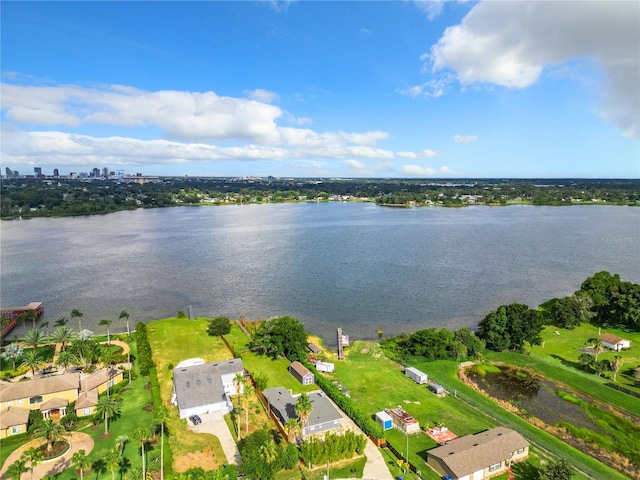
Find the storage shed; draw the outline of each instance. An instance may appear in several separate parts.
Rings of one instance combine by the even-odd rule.
[[[433,383],[429,385],[430,392],[431,390],[434,394],[441,395],[439,394],[444,394],[445,392],[444,388],[438,384],[434,383]]]
[[[417,369],[413,367],[407,367],[405,370],[405,375],[410,378],[415,382],[419,384],[424,384],[428,382],[428,376],[424,373]]]
[[[288,370],[301,384],[305,385],[309,385],[314,383],[315,378],[312,372],[311,372],[303,365],[299,361],[294,361],[289,365]]]
[[[381,412],[376,413],[375,419],[376,421],[385,431],[390,429],[393,428],[393,420],[391,416],[386,412],[385,411],[381,411]]]
[[[322,362],[318,361],[320,362],[316,362],[315,366],[318,371],[329,373],[333,373],[335,369],[334,363],[326,362]]]

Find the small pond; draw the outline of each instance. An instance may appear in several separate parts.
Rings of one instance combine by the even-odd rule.
[[[556,390],[563,390],[575,396],[575,392],[566,390],[549,380],[536,378],[525,372],[505,366],[499,366],[499,372],[488,371],[482,375],[471,369],[467,369],[467,377],[473,383],[493,397],[512,403],[527,414],[538,418],[548,424],[553,424],[557,422],[568,422],[576,426],[589,428],[594,431],[600,430],[584,413],[583,409],[579,406],[563,400],[556,394]],[[589,401],[586,397],[578,395],[584,401]]]

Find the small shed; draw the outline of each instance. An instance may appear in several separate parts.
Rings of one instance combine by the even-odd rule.
[[[320,348],[314,344],[313,343],[309,343],[308,345],[308,349],[313,353],[316,354],[320,354],[321,352]]]
[[[444,394],[445,392],[444,388],[438,384],[434,383],[433,383],[429,385],[429,387],[430,391],[437,395]]]
[[[413,367],[407,367],[405,370],[405,375],[411,379],[415,382],[419,384],[424,384],[428,382],[428,376],[424,373],[417,369]]]
[[[314,383],[315,378],[313,373],[309,371],[306,367],[299,362],[295,361],[289,365],[288,370],[301,384],[305,385],[309,385]]]
[[[332,373],[336,370],[335,369],[334,363],[317,361],[315,365],[316,369],[319,371],[327,373]]]
[[[603,334],[599,337],[604,347],[612,350],[617,351],[630,348],[630,340],[611,334]]]
[[[386,412],[385,411],[381,411],[381,412],[376,413],[375,419],[376,421],[385,431],[390,429],[393,428],[393,420],[391,416]]]

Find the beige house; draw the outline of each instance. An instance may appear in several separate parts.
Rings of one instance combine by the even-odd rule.
[[[457,438],[448,442],[443,446],[432,449],[427,452],[427,463],[439,474],[443,477],[449,477],[453,480],[482,480],[499,474],[509,469],[512,464],[528,458],[529,443],[516,431],[503,427],[498,427],[493,429],[478,433]]]
[[[97,401],[98,395],[123,380],[123,372],[112,368],[106,368],[82,377],[79,373],[69,373],[26,381],[12,383],[8,382],[0,382],[0,421],[2,426],[1,437],[26,432],[29,411],[39,409],[42,413],[44,418],[58,420],[67,414],[67,408],[71,402],[76,402],[75,410],[78,417],[93,414]],[[19,420],[24,420],[24,423],[14,423]],[[20,410],[27,411],[25,415]]]

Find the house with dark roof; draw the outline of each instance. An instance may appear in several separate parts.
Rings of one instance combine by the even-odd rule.
[[[619,351],[626,348],[630,348],[630,340],[623,338],[613,334],[603,334],[599,336],[599,337],[604,347],[615,351]]]
[[[294,361],[289,365],[288,369],[291,374],[303,385],[309,385],[314,383],[315,379],[314,374],[308,369],[298,361]]]
[[[509,469],[511,464],[526,459],[528,455],[529,443],[516,431],[502,427],[498,427],[493,429],[478,433],[457,438],[448,442],[444,445],[427,451],[427,463],[439,474],[443,477],[449,477],[453,480],[480,480],[494,476]]]
[[[302,435],[304,436],[329,430],[339,427],[342,418],[341,414],[327,398],[324,392],[313,392],[308,394],[312,406],[312,410],[303,428]],[[264,391],[263,394],[268,403],[269,407],[280,422],[284,426],[289,419],[298,417],[295,411],[295,405],[299,395],[293,396],[291,392],[282,387],[276,387]]]
[[[244,369],[241,358],[233,360],[177,367],[173,371],[174,394],[171,402],[178,407],[180,418],[186,418],[193,415],[198,415],[220,410],[224,414],[232,411],[231,395],[244,392],[243,387],[233,381],[238,374],[244,376]]]

